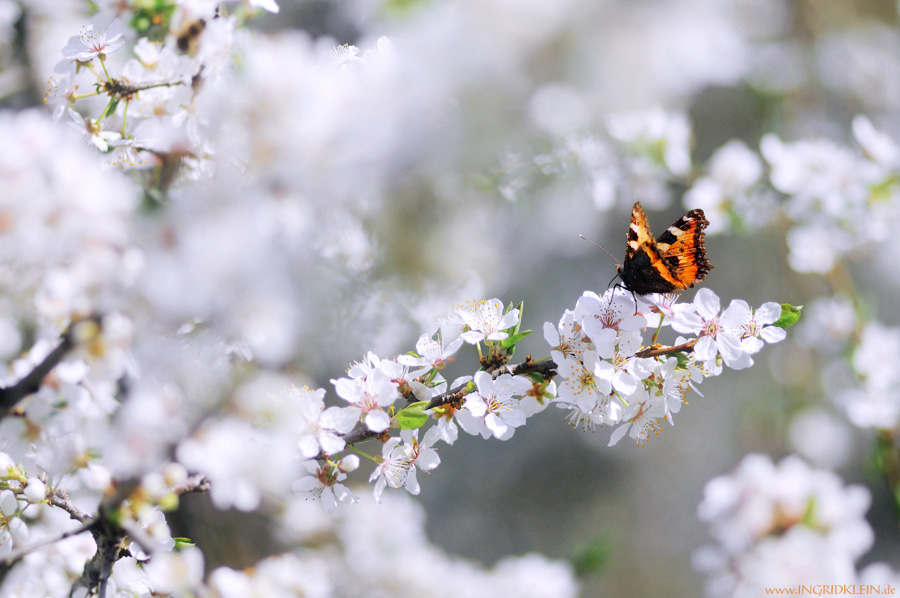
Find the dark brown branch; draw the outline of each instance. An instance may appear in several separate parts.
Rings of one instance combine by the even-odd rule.
[[[98,84],[104,92],[111,96],[116,96],[124,99],[128,99],[135,94],[145,90],[163,87],[170,87],[179,86],[184,84],[181,80],[171,81],[162,81],[149,83],[135,84],[117,79],[111,79],[103,83]]]
[[[380,436],[382,433],[378,432],[374,432],[363,426],[361,426],[344,435],[343,438],[347,445],[351,445],[373,438]],[[324,458],[324,455],[320,454],[315,458],[319,459]]]
[[[0,418],[5,417],[16,404],[23,398],[38,391],[44,379],[75,345],[74,334],[75,327],[87,321],[80,320],[71,324],[62,335],[59,344],[30,372],[24,377],[13,385],[5,388],[0,388]],[[99,325],[99,318],[91,318],[90,319]]]
[[[554,361],[549,359],[545,361],[538,362],[532,361],[530,354],[523,363],[515,364],[509,364],[502,366],[490,373],[494,379],[503,374],[507,373],[511,375],[525,375],[531,373],[537,373],[546,378],[552,378],[556,376],[558,365]]]
[[[425,408],[425,410],[432,409],[457,402],[464,398],[467,393],[464,392],[469,383],[465,383],[454,388],[433,398]]]
[[[105,593],[106,582],[116,561],[130,554],[128,550],[128,535],[119,522],[119,510],[122,504],[134,491],[139,485],[140,481],[135,477],[117,483],[115,491],[100,504],[95,522],[89,528],[97,546],[96,552],[90,560],[86,562],[82,575],[73,585],[73,593],[76,588],[86,588],[89,594],[99,591],[98,596]]]
[[[97,549],[94,555],[85,565],[82,575],[73,585],[73,595],[76,588],[87,588],[88,595],[99,590],[98,596],[102,596],[113,566],[116,561],[130,554],[127,547],[127,537],[123,529],[107,519],[99,519],[98,524],[91,527],[91,532],[97,545]]]
[[[638,352],[634,355],[641,358],[653,357],[672,354],[680,352],[692,352],[695,344],[697,341],[695,339],[679,345],[667,347],[652,347]]]

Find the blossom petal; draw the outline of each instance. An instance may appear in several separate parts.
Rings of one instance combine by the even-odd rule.
[[[617,427],[612,433],[609,441],[608,446],[611,447],[618,443],[626,434],[631,426],[630,422]]]
[[[697,313],[703,318],[708,321],[715,317],[719,313],[721,306],[718,296],[711,290],[707,288],[702,288],[696,294],[693,302],[697,309]]]
[[[782,306],[775,302],[767,302],[756,309],[754,316],[758,324],[771,324],[777,321],[781,316]]]
[[[694,347],[694,355],[697,360],[702,362],[706,362],[714,359],[718,353],[715,341],[711,336],[702,336],[697,342]]]
[[[786,339],[786,332],[784,329],[773,326],[767,326],[760,330],[760,335],[765,342],[774,343]]]
[[[390,418],[387,413],[381,410],[373,410],[366,415],[364,420],[367,428],[373,432],[382,432],[386,430],[390,427]]]
[[[752,314],[749,304],[745,301],[740,299],[735,299],[730,303],[721,316],[719,321],[722,326],[736,330],[740,329],[750,321]]]
[[[298,444],[302,455],[307,458],[314,458],[319,452],[319,443],[315,436],[310,435],[306,435],[301,437]]]

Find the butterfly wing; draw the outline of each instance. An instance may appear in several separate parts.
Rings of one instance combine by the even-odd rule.
[[[678,284],[678,288],[683,289],[691,287],[696,281],[704,279],[706,275],[712,268],[706,257],[704,241],[704,230],[709,224],[703,211],[699,209],[695,209],[686,213],[661,234],[657,240],[657,248],[662,260],[671,276]]]
[[[624,286],[637,294],[662,293],[685,289],[689,285],[684,283],[670,271],[669,263],[665,262],[666,252],[673,251],[674,246],[678,245],[678,237],[673,234],[661,236],[665,243],[661,247],[650,230],[646,215],[640,203],[634,203],[631,222],[628,233],[625,258],[618,272]],[[676,265],[679,259],[672,255]],[[676,249],[681,250],[680,246]]]

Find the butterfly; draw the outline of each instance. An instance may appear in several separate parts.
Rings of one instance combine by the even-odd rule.
[[[695,209],[686,213],[657,238],[651,233],[645,212],[639,202],[634,204],[627,239],[626,252],[623,264],[616,269],[625,288],[637,294],[664,293],[683,290],[692,287],[696,281],[702,280],[712,268],[706,257],[704,242],[704,230],[709,224],[702,209]]]

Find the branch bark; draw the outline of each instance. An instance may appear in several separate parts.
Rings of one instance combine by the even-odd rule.
[[[18,402],[25,397],[38,391],[44,379],[75,345],[74,331],[77,326],[88,321],[80,320],[71,324],[62,335],[58,344],[52,351],[23,378],[11,386],[0,389],[0,419],[8,415]],[[100,324],[99,318],[93,317],[89,321]]]
[[[640,351],[635,354],[636,357],[644,358],[672,354],[680,352],[692,352],[697,339],[695,339],[679,345],[667,347],[653,347]]]

